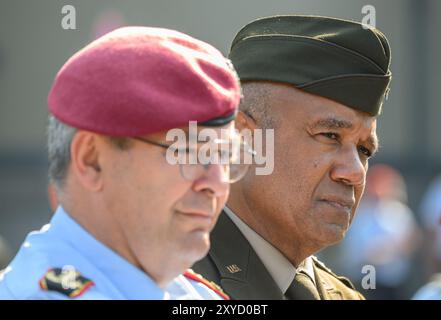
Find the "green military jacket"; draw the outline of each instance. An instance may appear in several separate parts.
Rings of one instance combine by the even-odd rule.
[[[217,284],[233,299],[243,300],[264,299],[285,299],[284,295],[279,288],[245,237],[227,215],[223,211],[211,235],[211,247],[207,256],[193,266],[193,270],[209,280]],[[316,282],[316,287],[322,300],[364,300],[363,296],[357,291],[348,279],[336,275],[313,256],[313,266]]]

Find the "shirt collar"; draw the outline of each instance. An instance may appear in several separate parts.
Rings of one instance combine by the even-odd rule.
[[[297,270],[282,253],[252,229],[236,215],[232,210],[225,206],[224,209],[225,213],[230,217],[233,222],[239,229],[248,241],[282,292],[285,293],[288,288],[294,279]],[[312,261],[311,257],[308,257],[300,264],[298,269],[303,271],[315,282],[315,278]]]
[[[93,265],[103,273],[127,299],[155,299],[160,300],[167,297],[167,293],[162,290],[148,275],[139,269],[115,252],[96,239],[70,216],[60,205],[51,220],[50,227],[50,232],[58,238],[66,242],[93,263]]]

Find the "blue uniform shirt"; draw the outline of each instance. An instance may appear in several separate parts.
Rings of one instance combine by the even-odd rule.
[[[203,284],[181,275],[174,279],[165,290],[161,289],[149,276],[97,240],[69,216],[60,206],[48,225],[43,226],[41,230],[29,234],[13,261],[0,275],[0,299],[148,299],[223,299],[220,295]]]

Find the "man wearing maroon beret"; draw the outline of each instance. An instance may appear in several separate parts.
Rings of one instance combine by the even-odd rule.
[[[209,248],[209,235],[228,196],[229,184],[243,176],[247,166],[236,165],[233,170],[232,160],[239,148],[231,148],[226,162],[186,162],[170,163],[170,154],[197,154],[200,144],[188,145],[187,140],[208,127],[222,138],[206,141],[210,148],[239,140],[232,128],[240,98],[240,86],[235,72],[219,51],[207,44],[179,32],[165,29],[140,27],[126,27],[114,31],[94,41],[72,56],[58,72],[48,98],[50,116],[48,130],[49,176],[55,191],[58,205],[52,220],[39,231],[30,233],[13,261],[0,276],[0,299],[217,299],[228,298],[221,290],[187,269],[206,254]],[[167,134],[172,129],[184,134],[184,138],[171,143]],[[189,121],[202,125],[194,133],[189,128]]]

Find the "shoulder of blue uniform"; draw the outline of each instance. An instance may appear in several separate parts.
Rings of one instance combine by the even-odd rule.
[[[2,273],[0,284],[0,298],[11,299],[76,299],[80,298],[95,299],[103,299],[104,297],[96,290],[90,290],[91,285],[87,278],[82,276],[79,269],[76,274],[67,272],[63,273],[62,270],[67,266],[75,268],[64,261],[63,256],[68,256],[69,260],[73,262],[80,259],[74,252],[70,252],[68,248],[61,243],[52,241],[46,237],[41,237],[42,233],[31,233],[26,239],[16,256],[8,267]],[[71,279],[70,285],[72,290],[64,290],[63,286],[57,288],[57,282],[67,282]]]
[[[1,270],[0,271],[0,300],[7,300],[12,299],[14,298],[11,293],[4,279],[4,277],[8,270],[8,268],[5,269]]]
[[[360,299],[365,300],[364,296],[359,292],[357,291],[355,287],[349,279],[345,277],[336,274],[315,256],[312,256],[313,263],[315,267],[316,271],[316,276],[319,278],[315,281],[321,281],[324,287],[329,290],[338,292],[341,294],[341,298],[346,299],[353,299],[358,300]]]
[[[13,270],[13,267],[6,271],[0,278],[0,299],[53,299],[57,300],[64,299],[105,299],[105,297],[96,290],[91,289],[95,284],[93,281],[85,277],[78,271],[69,266],[69,268],[54,267],[49,269],[45,272],[41,271],[29,271],[28,275],[18,270]]]
[[[46,257],[39,252],[30,248],[29,246],[23,244],[16,256],[7,268],[2,273],[0,280],[0,286],[2,287],[1,294],[7,296],[7,299],[34,299],[38,294],[40,290],[38,286],[38,280],[46,269],[47,261]]]
[[[230,297],[224,292],[220,286],[213,282],[205,278],[201,275],[195,272],[191,269],[189,269],[182,275],[188,279],[197,283],[203,288],[206,290],[210,290],[210,291],[215,293],[216,295],[225,300],[230,300]]]

